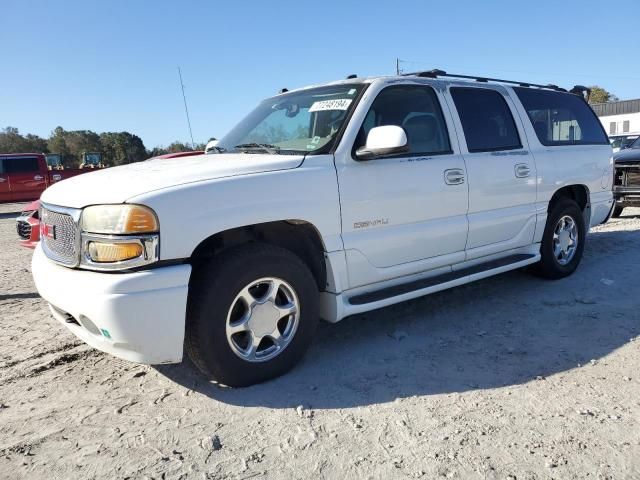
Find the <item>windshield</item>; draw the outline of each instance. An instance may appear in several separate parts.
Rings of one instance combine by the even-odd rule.
[[[351,110],[355,107],[359,92],[364,88],[364,84],[345,84],[341,85],[314,88],[270,98],[264,101],[228,133],[218,144],[216,150],[222,152],[266,153],[279,154],[319,153],[328,149],[332,144]]]

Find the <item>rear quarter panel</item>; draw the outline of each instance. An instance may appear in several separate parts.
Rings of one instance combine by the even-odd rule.
[[[566,186],[575,185],[583,185],[588,189],[591,208],[590,215],[590,226],[598,224],[605,220],[613,203],[612,187],[613,183],[613,152],[610,144],[548,146],[542,145],[537,136],[526,112],[515,93],[509,88],[511,97],[521,118],[530,148],[535,160],[537,171],[537,211],[546,218],[548,204],[555,192]]]

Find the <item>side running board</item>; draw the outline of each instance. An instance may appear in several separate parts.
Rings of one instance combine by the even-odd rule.
[[[503,267],[525,261],[533,258],[537,255],[529,254],[514,254],[514,255],[442,274],[437,276],[418,280],[404,284],[383,288],[379,290],[362,294],[349,298],[348,301],[351,305],[361,305],[383,300],[456,280],[471,275]]]

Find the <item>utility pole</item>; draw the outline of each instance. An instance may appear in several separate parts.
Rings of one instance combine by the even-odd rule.
[[[195,149],[195,144],[193,138],[188,109],[184,90],[184,86],[182,78],[181,71],[180,67],[178,67],[179,78],[181,87],[184,104],[187,122],[191,140],[191,147]]]
[[[399,62],[400,62],[399,58],[396,58],[396,74],[399,75],[400,75],[400,69]]]

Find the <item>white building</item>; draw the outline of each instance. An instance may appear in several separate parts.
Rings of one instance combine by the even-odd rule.
[[[629,100],[605,103],[591,105],[593,109],[599,118],[609,136],[640,133],[640,99]]]

